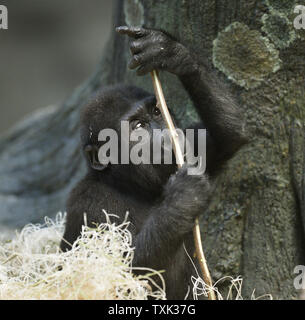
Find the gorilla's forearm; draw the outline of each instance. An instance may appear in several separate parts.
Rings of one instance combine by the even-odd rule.
[[[179,218],[181,216],[173,211],[171,207],[166,210],[166,206],[155,208],[156,212],[152,212],[152,217],[148,219],[138,235],[137,235],[134,243],[135,247],[135,253],[133,262],[133,266],[138,267],[148,267],[157,270],[162,270],[167,269],[169,264],[174,262],[174,257],[178,249],[183,244],[183,238],[186,233],[186,230],[190,231],[194,223],[194,219],[187,218],[186,220],[184,216],[181,221]]]
[[[195,218],[204,212],[207,207],[210,193],[210,185],[206,176],[191,176],[187,174],[187,167],[185,166],[178,170],[177,174],[171,177],[164,189],[163,200],[157,205],[151,208],[148,218],[135,238],[135,248],[134,266],[148,266],[158,270],[166,268],[170,263],[173,263],[173,258],[177,251],[181,246],[186,235],[190,233],[194,225]]]
[[[188,73],[178,76],[193,102],[199,115],[208,131],[215,145],[216,151],[224,156],[229,157],[235,153],[246,141],[243,131],[243,124],[241,118],[241,112],[235,100],[231,95],[225,86],[205,65],[197,63],[196,57],[193,61],[195,61],[193,69]]]

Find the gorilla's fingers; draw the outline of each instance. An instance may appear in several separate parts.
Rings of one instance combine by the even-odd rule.
[[[136,40],[131,42],[130,46],[130,50],[132,54],[136,54],[140,52],[147,47],[150,43],[150,42],[146,40],[147,41],[140,39],[142,40]]]
[[[130,62],[128,66],[130,69],[134,69],[141,65],[142,64],[144,59],[144,55],[142,54],[137,54],[135,55],[134,55]]]
[[[140,27],[135,27],[121,26],[116,28],[116,32],[117,32],[124,35],[125,34],[133,38],[140,38],[149,34],[150,32],[150,31]]]
[[[146,66],[142,66],[137,69],[136,74],[139,76],[143,76],[149,72],[153,70],[154,69],[150,66],[152,65],[144,65]]]
[[[133,55],[133,57],[130,62],[128,66],[131,69],[135,69],[140,66],[140,75],[142,75],[142,68],[144,68],[146,74],[154,69],[156,69],[163,70],[166,66],[165,62],[165,58],[164,54],[160,54],[161,50],[161,48],[149,48],[145,50],[138,54]],[[138,71],[137,74],[139,75]]]

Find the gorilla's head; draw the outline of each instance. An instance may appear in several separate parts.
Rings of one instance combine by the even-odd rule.
[[[120,183],[136,184],[142,188],[152,190],[160,187],[176,169],[175,158],[171,150],[172,164],[163,164],[164,156],[163,151],[161,155],[161,163],[157,164],[153,164],[153,158],[155,151],[153,144],[153,136],[157,137],[160,130],[166,129],[166,125],[159,109],[156,105],[156,100],[155,96],[137,87],[120,85],[113,87],[105,88],[96,94],[84,109],[81,115],[81,140],[82,146],[88,165],[90,171],[94,174],[105,177],[110,177],[114,180],[120,179]],[[136,163],[132,160],[132,153],[139,149],[133,149],[136,145],[141,146],[142,151],[139,152],[142,159],[146,159],[146,162]],[[104,138],[110,133],[116,133],[114,139],[108,138]],[[126,152],[122,150],[127,147],[128,164],[126,164]],[[149,150],[148,156],[142,154],[145,150]],[[124,121],[124,130],[122,133],[122,121]],[[115,158],[119,161],[110,160]],[[117,150],[119,151],[116,153],[112,151]],[[106,135],[103,137],[102,131]]]

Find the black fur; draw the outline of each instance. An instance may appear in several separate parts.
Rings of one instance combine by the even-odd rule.
[[[191,276],[196,274],[184,250],[183,243],[192,257],[194,250],[192,231],[195,218],[204,212],[207,206],[211,188],[207,175],[192,176],[187,174],[185,166],[177,171],[175,165],[111,165],[107,167],[93,165],[89,154],[88,163],[88,173],[77,185],[71,193],[67,205],[68,216],[64,237],[68,242],[62,241],[61,249],[66,251],[70,247],[67,243],[73,243],[80,234],[83,223],[83,214],[87,213],[88,224],[105,222],[103,209],[124,219],[126,211],[128,211],[135,248],[134,266],[147,267],[165,271],[166,291],[168,299],[183,299],[191,285]],[[155,69],[168,71],[177,75],[189,94],[202,120],[195,128],[207,128],[207,173],[213,179],[221,166],[228,159],[245,143],[239,111],[233,98],[215,76],[192,54],[181,44],[162,31],[134,28],[121,27],[116,30],[135,39],[130,46],[133,57],[129,68],[138,68],[137,74],[142,75]],[[152,111],[156,102],[154,96],[138,88],[129,86],[117,86],[102,90],[91,101],[82,114],[81,129],[81,139],[84,150],[92,151],[92,146],[97,149],[100,145],[97,139],[99,131],[105,128],[120,130],[120,121],[127,117],[140,118],[145,122],[148,130],[165,127],[162,117],[153,115]]]

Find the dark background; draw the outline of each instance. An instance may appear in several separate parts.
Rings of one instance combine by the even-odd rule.
[[[73,89],[82,83],[94,70],[101,56],[112,27],[112,0],[91,0],[87,1],[81,0],[0,0],[0,4],[6,5],[8,9],[8,30],[0,30],[0,135],[18,121],[31,112],[39,108],[54,104],[59,104],[72,93]]]

